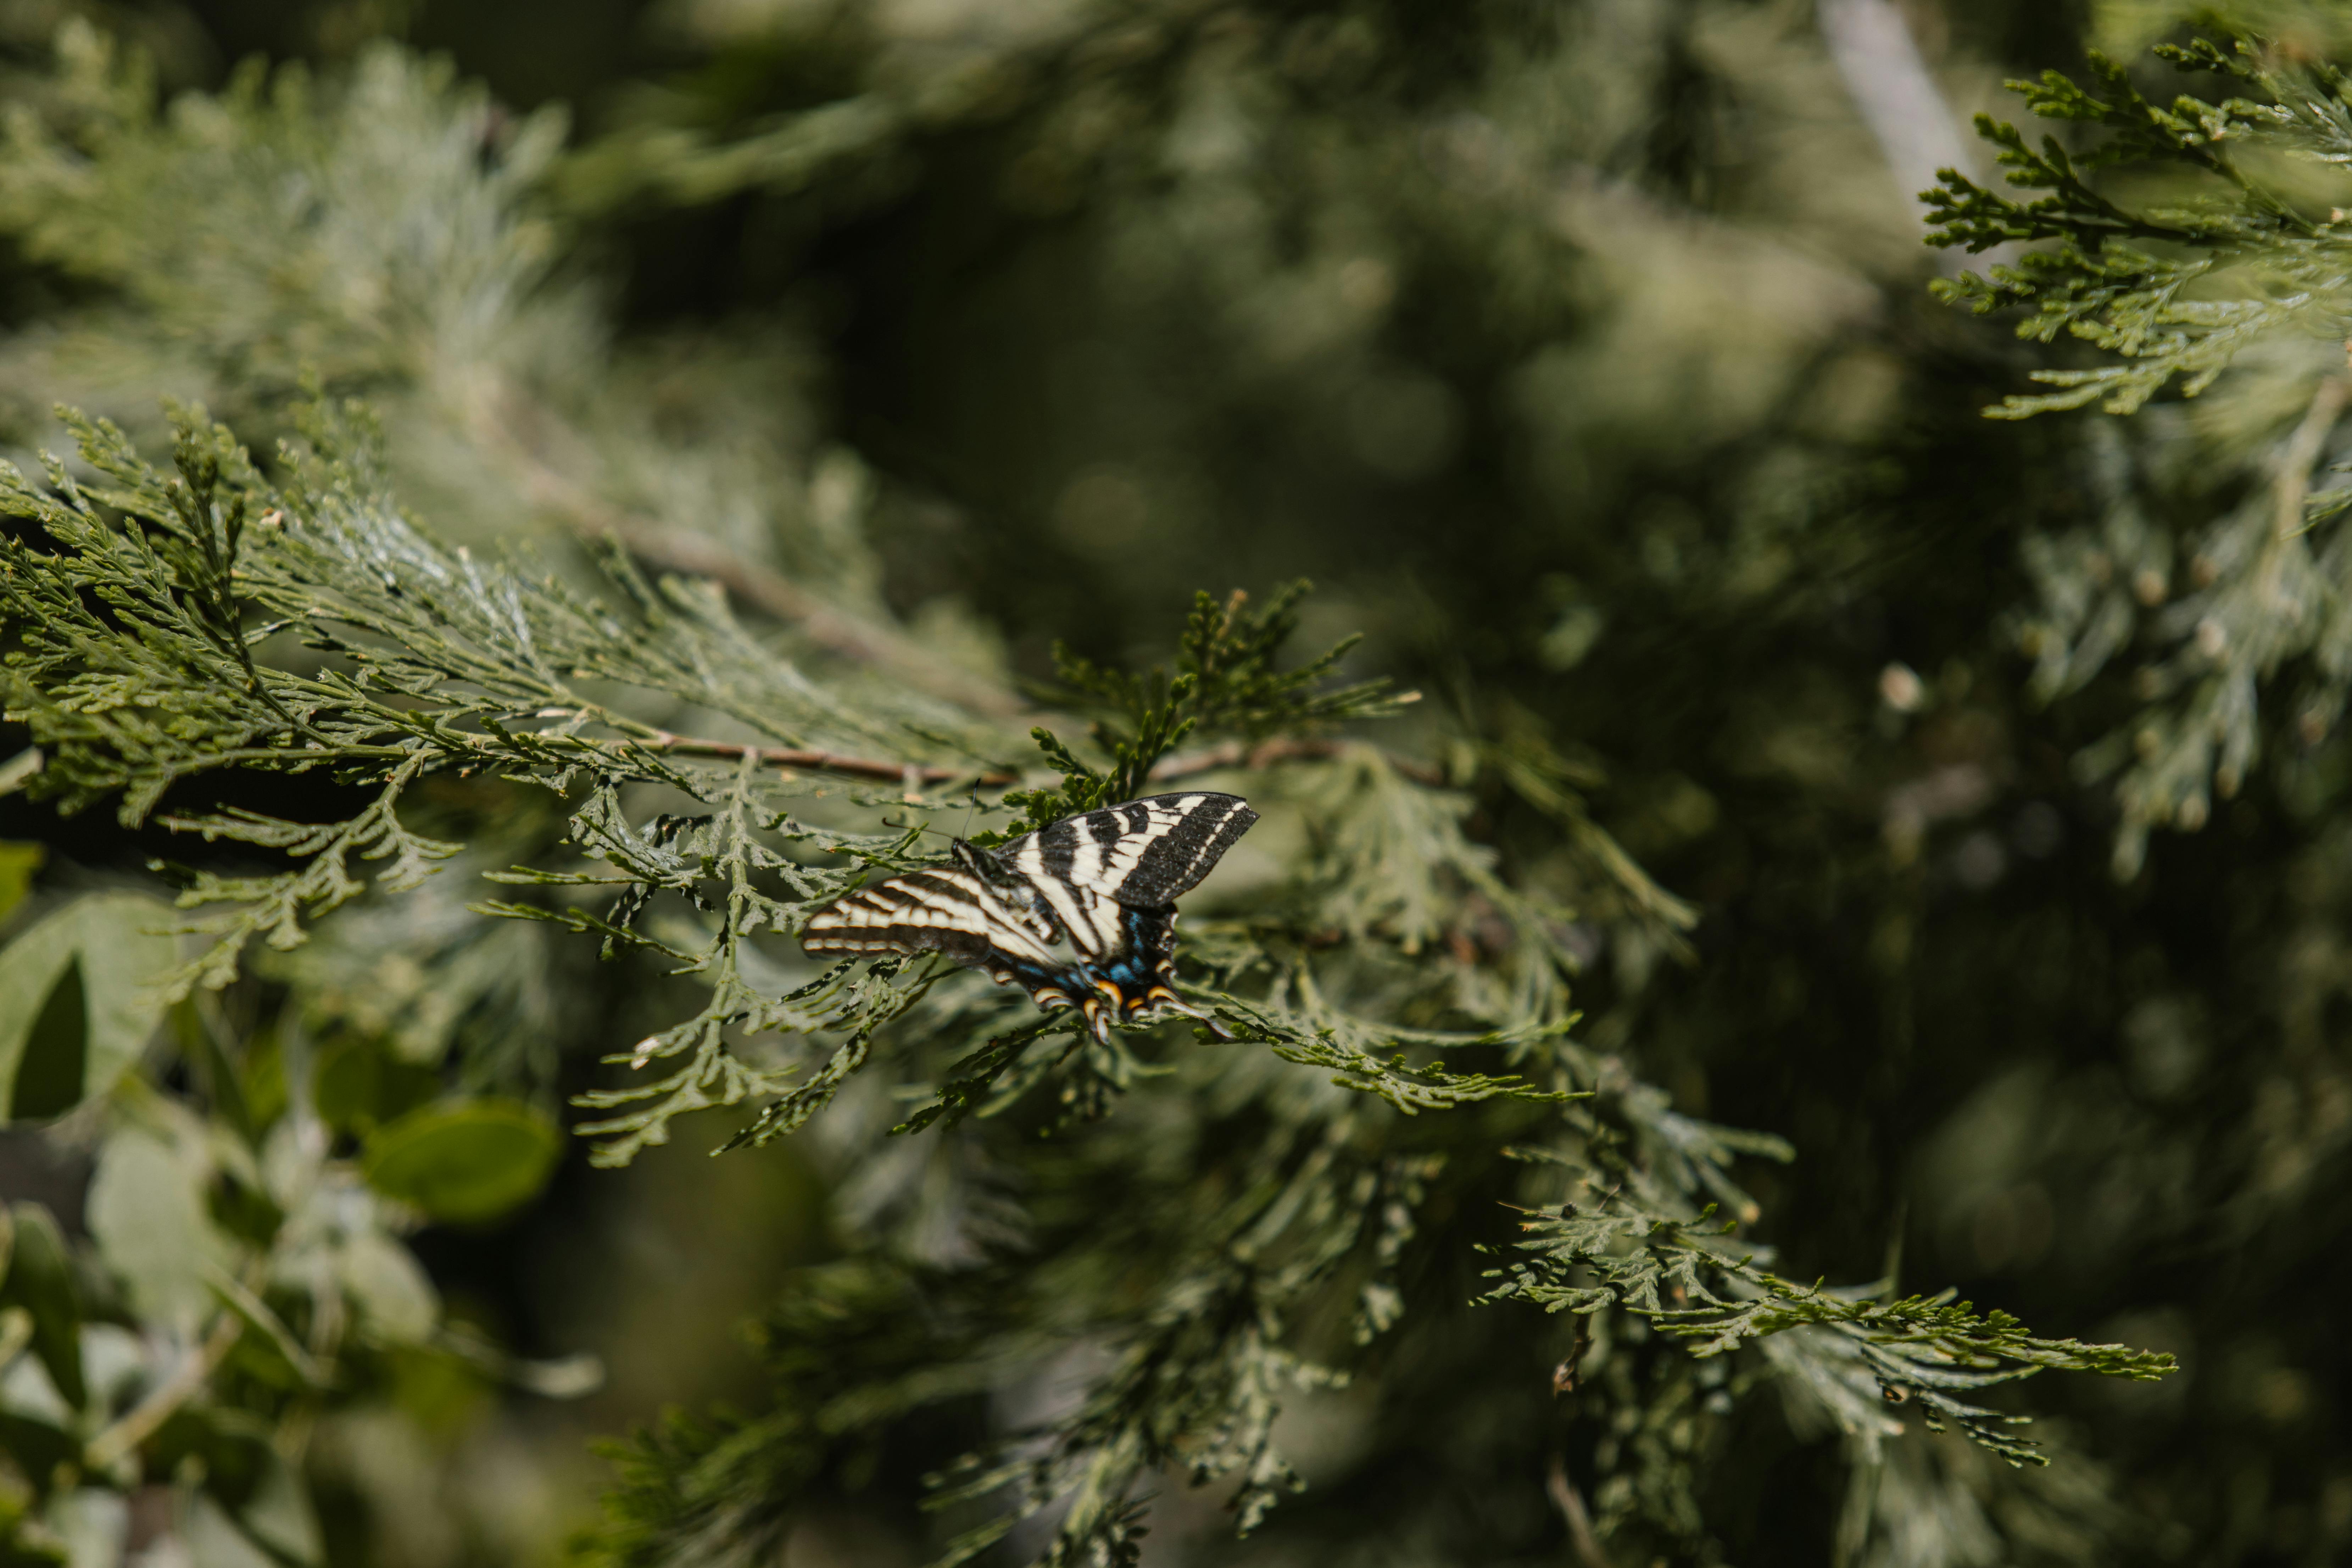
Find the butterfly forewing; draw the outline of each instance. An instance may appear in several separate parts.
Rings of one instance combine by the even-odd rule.
[[[998,848],[1000,861],[1045,887],[1054,882],[1111,899],[1125,906],[1143,908],[1168,905],[1200,882],[1257,817],[1243,799],[1232,795],[1198,792],[1159,795],[1064,819]]]
[[[895,877],[844,897],[813,913],[802,935],[803,947],[811,952],[938,951],[961,963],[982,968],[1003,967],[996,953],[1039,965],[1064,962],[1043,942],[1028,923],[1007,910],[996,891],[979,877],[959,868],[935,867]]]

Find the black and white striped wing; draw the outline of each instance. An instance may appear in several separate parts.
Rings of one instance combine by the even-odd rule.
[[[1166,907],[1202,880],[1258,817],[1241,797],[1219,793],[1197,792],[1158,795],[1063,819],[996,848],[998,862],[1025,877],[1051,897],[1055,886],[1105,898],[1129,908]]]
[[[943,865],[897,876],[845,896],[814,912],[801,935],[802,946],[810,952],[939,952],[959,963],[1007,978],[1009,970],[1053,967],[1067,960],[1052,952],[1037,930],[1038,922],[1011,909],[987,881],[959,866]]]

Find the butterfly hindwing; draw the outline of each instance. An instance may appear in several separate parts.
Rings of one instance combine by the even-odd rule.
[[[1241,797],[1209,791],[1159,795],[1066,818],[1003,846],[995,852],[1001,863],[1043,885],[1054,881],[1106,896],[1123,905],[1150,908],[1169,905],[1202,880],[1257,817]]]

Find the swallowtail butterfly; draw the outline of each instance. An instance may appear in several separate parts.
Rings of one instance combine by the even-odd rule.
[[[1097,1039],[1107,1039],[1110,1023],[1163,1008],[1216,1023],[1181,1000],[1174,990],[1175,900],[1201,881],[1257,817],[1240,796],[1203,792],[1164,795],[1067,817],[990,850],[956,838],[950,859],[845,895],[814,912],[801,936],[804,951],[817,952],[936,952],[1006,984],[1020,984],[1041,1008],[1078,1007]]]

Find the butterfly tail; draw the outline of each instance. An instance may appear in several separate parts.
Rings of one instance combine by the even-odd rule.
[[[1194,1019],[1204,1025],[1220,1039],[1229,1041],[1237,1037],[1209,1012],[1183,1001],[1164,986],[1156,986],[1149,995],[1160,1011],[1176,1013]]]

